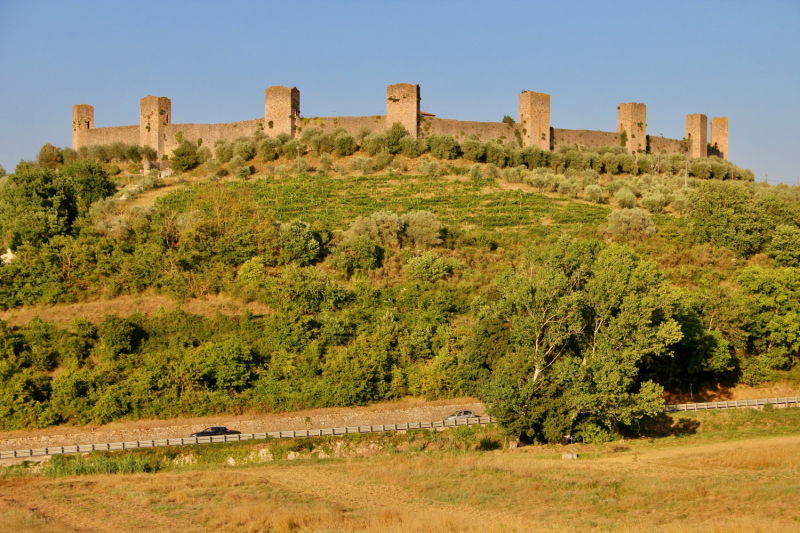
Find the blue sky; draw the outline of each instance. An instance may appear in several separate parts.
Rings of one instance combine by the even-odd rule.
[[[95,127],[138,124],[138,99],[149,94],[172,98],[173,122],[214,123],[263,117],[263,90],[270,85],[298,86],[303,116],[384,114],[386,84],[420,83],[423,109],[445,118],[500,121],[505,114],[517,116],[517,95],[524,89],[551,94],[551,126],[614,131],[617,104],[630,101],[647,103],[648,133],[682,139],[686,113],[729,117],[731,161],[753,170],[759,178],[796,184],[800,171],[800,1],[652,2],[372,1],[220,2],[0,1],[0,163],[10,172],[20,159],[33,159],[42,144],[71,145],[71,108],[78,102],[95,106]]]

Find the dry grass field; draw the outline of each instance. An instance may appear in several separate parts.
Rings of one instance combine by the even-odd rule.
[[[3,530],[24,532],[131,531],[159,532],[180,530],[242,532],[292,531],[315,532],[463,532],[583,531],[660,532],[769,532],[800,531],[800,437],[794,427],[787,435],[755,437],[760,433],[744,431],[740,440],[728,440],[731,435],[614,442],[600,447],[580,446],[580,461],[560,461],[559,448],[539,446],[483,452],[417,450],[335,459],[280,460],[234,466],[227,464],[196,464],[150,474],[61,477],[11,477],[0,480],[0,522]]]

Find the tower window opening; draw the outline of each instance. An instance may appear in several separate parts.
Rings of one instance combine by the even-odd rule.
[[[86,128],[89,129],[90,129],[90,121],[86,121]]]

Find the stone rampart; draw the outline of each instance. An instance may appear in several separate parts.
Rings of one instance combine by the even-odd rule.
[[[88,146],[99,144],[110,144],[114,142],[123,142],[126,144],[139,145],[139,136],[140,126],[136,125],[131,126],[123,126],[96,128],[92,128],[84,132],[84,144]]]
[[[521,142],[521,132],[519,138],[516,132],[522,129],[517,125],[512,125],[501,122],[487,122],[463,121],[452,119],[445,119],[434,117],[423,117],[420,125],[421,135],[426,136],[432,134],[446,134],[451,135],[461,142],[468,136],[477,135],[481,141],[485,142],[490,140],[501,141],[504,145],[511,141],[517,142],[518,137]]]
[[[627,137],[626,148],[634,154],[646,151],[646,106],[638,103],[621,104],[618,108],[617,132],[561,129],[550,127],[550,95],[526,90],[519,96],[519,118],[518,123],[465,121],[439,118],[427,113],[420,113],[420,86],[401,83],[387,87],[386,115],[305,118],[300,115],[300,92],[296,87],[271,86],[265,92],[264,117],[246,121],[218,124],[173,124],[170,98],[149,96],[140,100],[140,122],[138,126],[94,128],[94,108],[86,104],[73,106],[73,150],[91,144],[108,144],[119,141],[129,144],[147,145],[155,149],[159,157],[171,154],[182,138],[210,147],[220,138],[230,141],[242,136],[251,136],[258,131],[273,137],[283,133],[297,139],[310,128],[318,128],[327,133],[340,128],[355,135],[364,130],[375,132],[388,130],[396,122],[400,122],[412,136],[426,137],[432,134],[449,134],[462,143],[468,136],[475,135],[483,142],[494,140],[506,144],[513,143],[523,146],[536,146],[545,150],[555,150],[567,145],[576,145],[580,148],[593,148],[603,146],[621,146],[623,131]],[[687,140],[683,141],[658,137],[650,139],[650,150],[654,153],[688,153],[694,157],[706,156],[707,120],[705,115],[689,115],[686,119]],[[727,118],[715,118],[712,122],[712,139],[727,159]]]
[[[356,135],[363,130],[367,130],[371,132],[383,131],[387,129],[386,120],[385,116],[377,115],[372,116],[352,116],[303,118],[298,121],[297,136],[300,137],[306,131],[312,128],[317,128],[328,134],[339,127],[350,133]]]
[[[578,130],[553,128],[553,149],[558,150],[561,146],[576,145],[580,148],[594,148],[604,146],[620,146],[620,137],[619,133],[590,130]]]
[[[257,131],[264,129],[264,119],[251,120],[231,123],[213,124],[170,124],[162,128],[164,153],[170,154],[180,144],[176,137],[180,131],[184,139],[207,146],[213,150],[214,142],[220,139],[230,141],[242,136],[251,136]]]
[[[689,143],[685,141],[666,138],[664,137],[658,137],[650,136],[650,152],[654,154],[684,154],[688,153],[689,147]]]

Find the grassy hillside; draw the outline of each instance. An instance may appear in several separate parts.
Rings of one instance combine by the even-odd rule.
[[[551,153],[485,143],[418,142],[382,140],[361,138],[359,151],[336,155],[338,139],[244,139],[205,155],[195,145],[168,186],[154,174],[138,179],[119,169],[123,158],[88,152],[20,164],[0,192],[0,229],[15,257],[0,268],[0,303],[4,308],[86,301],[152,291],[180,301],[222,293],[243,303],[257,302],[264,314],[207,317],[167,310],[155,316],[106,317],[93,323],[77,320],[65,329],[40,320],[2,328],[0,419],[5,429],[138,418],[360,404],[411,395],[439,398],[469,393],[504,407],[510,432],[550,441],[571,430],[587,441],[602,440],[659,406],[661,387],[683,390],[688,384],[755,383],[795,376],[800,343],[797,327],[800,214],[797,189],[752,183],[752,174],[715,158],[687,162],[680,156],[628,155],[618,148]],[[558,320],[539,322],[535,310],[547,310],[549,301],[559,302]],[[333,156],[321,151],[330,140]]]
[[[561,461],[561,453],[569,451],[569,446],[534,446],[508,450],[502,432],[492,427],[463,427],[442,432],[413,431],[403,435],[352,435],[337,438],[293,439],[92,454],[86,457],[56,456],[48,462],[0,469],[0,486],[14,497],[4,499],[0,519],[21,531],[73,531],[102,528],[112,523],[115,531],[139,530],[165,531],[184,526],[211,531],[564,531],[763,532],[795,530],[799,521],[797,474],[800,463],[797,408],[766,411],[709,412],[664,416],[662,422],[673,434],[667,437],[575,445],[579,461]]]

